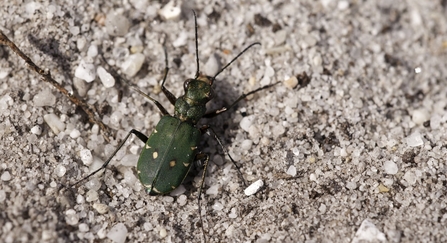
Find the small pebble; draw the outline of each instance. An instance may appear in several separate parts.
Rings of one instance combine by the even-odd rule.
[[[83,60],[81,60],[78,66],[75,71],[75,77],[76,77],[85,81],[89,83],[93,81],[94,80],[96,76],[95,65],[90,63],[87,63]]]
[[[379,192],[383,193],[384,192],[388,192],[391,190],[382,184],[381,184],[378,186]]]
[[[143,54],[140,53],[130,54],[126,61],[122,63],[121,70],[122,68],[123,73],[130,77],[133,77],[141,68],[143,64],[145,58]]]
[[[295,89],[293,88],[297,87],[298,83],[298,79],[294,76],[293,76],[288,79],[284,81],[284,85],[288,88],[291,89]]]
[[[107,234],[107,238],[108,238],[114,242],[117,243],[124,243],[127,237],[128,231],[126,227],[123,223],[119,223],[115,225],[114,225]]]
[[[56,165],[55,172],[58,177],[63,177],[65,175],[66,171],[66,170],[65,166],[61,165],[58,165],[57,167]]]
[[[35,134],[36,135],[41,135],[42,131],[42,130],[41,126],[37,125],[33,126],[31,129],[31,133]]]
[[[412,171],[408,171],[404,174],[403,179],[410,185],[414,185],[416,183],[417,179],[416,175]]]
[[[161,238],[165,238],[167,236],[167,232],[165,228],[161,228],[160,231],[160,236]]]
[[[241,127],[244,131],[249,132],[250,128],[252,125],[254,121],[254,116],[246,116],[241,119],[240,124]]]
[[[50,90],[46,89],[43,90],[33,97],[33,101],[35,106],[40,106],[38,107],[47,106],[54,106],[56,102],[56,98]]]
[[[371,242],[386,242],[386,237],[384,233],[380,232],[380,230],[373,224],[371,220],[367,218],[362,223],[356,233],[353,240],[352,239],[352,243]]]
[[[89,190],[86,194],[86,200],[87,202],[91,202],[96,200],[98,199],[98,195],[97,191],[93,190]]]
[[[287,174],[293,177],[296,176],[297,173],[296,168],[296,167],[292,165],[293,166],[290,166],[286,172]]]
[[[92,45],[88,48],[87,55],[90,57],[96,57],[98,54],[98,49],[96,45]]]
[[[413,133],[412,134],[405,138],[408,146],[413,147],[415,147],[423,145],[423,142],[421,134],[417,131]]]
[[[97,72],[100,79],[102,83],[106,88],[110,88],[114,86],[115,84],[115,78],[101,66],[100,65],[97,69]]]
[[[80,223],[78,227],[80,232],[88,232],[89,230],[89,228],[87,224],[85,223]]]
[[[55,114],[51,113],[52,114],[48,114],[44,115],[44,120],[55,134],[57,135],[58,134],[65,129],[65,125]]]
[[[260,190],[260,189],[264,184],[264,182],[260,179],[253,183],[244,190],[245,195],[249,196],[254,194]]]
[[[204,74],[205,73],[209,75],[213,75],[216,74],[219,70],[220,66],[215,54],[211,54],[209,58],[205,64],[204,70]]]
[[[416,109],[418,110],[414,110],[412,114],[412,120],[415,124],[420,125],[429,120],[430,118],[430,116],[427,110],[423,109]]]
[[[65,212],[65,220],[68,225],[76,225],[79,221],[79,217],[74,209],[70,209]]]
[[[4,171],[1,176],[0,179],[3,181],[7,181],[11,180],[11,176],[9,172],[8,171]]]
[[[166,4],[163,8],[158,11],[160,12],[158,12],[161,17],[166,20],[178,20],[181,14],[181,6],[176,2],[178,1],[170,1],[170,2]]]
[[[128,33],[128,31],[130,27],[130,23],[128,19],[124,16],[116,11],[111,11],[106,17],[106,19],[105,24],[107,33],[112,36],[123,36]]]
[[[109,207],[105,204],[99,203],[95,203],[94,202],[93,207],[99,214],[104,214],[108,212],[109,211]]]
[[[81,136],[79,135],[81,135],[79,130],[75,129],[74,129],[69,133],[71,134],[69,134],[71,138],[75,139],[79,137]]]
[[[84,165],[88,166],[92,164],[93,160],[93,157],[90,150],[88,149],[82,149],[80,152],[80,156],[81,160],[84,164]]]
[[[206,190],[206,194],[209,195],[217,195],[219,191],[219,186],[220,185],[216,184],[214,185],[213,185]]]
[[[383,165],[384,172],[387,174],[389,174],[393,175],[397,173],[398,171],[398,167],[396,163],[392,161],[385,161]]]

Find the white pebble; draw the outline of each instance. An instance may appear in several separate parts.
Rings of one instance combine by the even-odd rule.
[[[408,146],[413,147],[415,147],[423,145],[423,142],[421,134],[417,131],[413,133],[412,134],[405,138]]]
[[[244,190],[245,195],[249,196],[254,194],[260,190],[260,189],[264,184],[264,182],[260,179],[253,183]]]
[[[227,216],[232,219],[238,218],[237,217],[237,215],[236,208],[232,208],[230,214]]]
[[[77,214],[75,210],[71,209],[70,209],[65,212],[66,217],[65,218],[67,224],[70,225],[76,225],[79,221],[79,216]]]
[[[124,243],[127,237],[128,231],[126,227],[123,223],[119,223],[115,225],[114,225],[107,234],[107,238],[108,238],[114,242],[117,243]]]
[[[106,88],[110,88],[114,86],[115,82],[115,80],[113,76],[109,73],[101,66],[99,66],[97,70],[98,75],[102,83]]]
[[[327,208],[325,204],[321,204],[319,208],[319,212],[322,214],[324,214],[326,212]]]
[[[338,6],[337,6],[339,10],[346,10],[349,6],[349,2],[347,1],[339,1],[338,4]]]
[[[80,232],[88,232],[89,230],[89,226],[85,223],[80,223],[78,227]]]
[[[48,114],[44,115],[44,120],[55,134],[57,135],[58,134],[65,129],[65,125],[55,114],[51,113],[52,114]]]
[[[128,33],[128,31],[130,27],[130,23],[128,19],[124,16],[116,11],[113,11],[107,15],[106,18],[105,24],[106,28],[108,34],[112,36],[123,36]]]
[[[120,164],[127,167],[131,167],[136,166],[137,162],[139,158],[139,155],[133,154],[127,154],[120,160]]]
[[[31,128],[31,133],[35,134],[36,135],[41,135],[42,131],[42,130],[41,126],[37,125],[35,125],[35,126]]]
[[[387,174],[389,174],[393,175],[397,173],[398,171],[398,167],[396,163],[392,161],[385,161],[383,165],[384,172]]]
[[[429,120],[430,118],[430,117],[427,110],[423,109],[416,109],[418,110],[414,110],[412,114],[412,120],[415,124],[420,125]]]
[[[178,204],[181,206],[182,206],[186,205],[187,201],[187,199],[186,195],[180,195],[177,199]]]
[[[3,181],[7,181],[11,180],[11,176],[9,172],[8,171],[4,171],[1,176],[0,179]]]
[[[184,46],[187,42],[188,34],[187,32],[181,32],[177,38],[173,41],[173,46],[176,47]]]
[[[129,56],[125,62],[123,62],[121,68],[122,70],[127,76],[132,77],[140,70],[143,64],[145,58],[143,54],[140,53],[130,54]]]
[[[249,130],[252,125],[254,120],[254,116],[246,116],[241,119],[240,124],[241,127],[244,131],[249,132]]]
[[[100,188],[102,184],[99,180],[98,177],[92,177],[90,180],[85,183],[86,188],[90,190],[96,191]]]
[[[294,89],[298,84],[298,79],[294,76],[293,76],[288,79],[284,81],[284,85],[288,88],[290,89]]]
[[[82,52],[83,50],[84,52],[84,48],[86,48],[87,41],[86,40],[84,37],[79,37],[77,40],[77,46],[78,50]]]
[[[50,90],[46,89],[43,90],[33,97],[33,101],[35,106],[40,106],[38,107],[47,106],[54,106],[54,105],[56,102],[56,98]]]
[[[71,138],[75,139],[79,137],[80,137],[80,131],[76,129],[74,129],[69,133],[71,134],[69,134]]]
[[[175,190],[171,191],[169,195],[174,197],[183,195],[186,191],[186,189],[183,185],[179,185],[181,186],[178,186]]]
[[[247,151],[251,149],[253,142],[252,140],[246,140],[242,141],[240,145],[242,147],[240,148]]]
[[[214,196],[218,194],[219,189],[219,185],[218,184],[214,184],[216,185],[213,185],[206,190],[206,194],[209,195],[214,195]]]
[[[109,211],[109,207],[105,204],[99,203],[95,203],[94,202],[93,207],[99,214],[104,214],[108,212]]]
[[[58,177],[63,177],[65,175],[66,171],[66,170],[65,166],[61,165],[58,165],[57,167],[56,165],[55,172]]]
[[[85,201],[85,199],[82,195],[78,194],[76,198],[76,202],[79,204],[83,204]]]
[[[209,74],[207,75],[212,75],[216,74],[219,70],[219,64],[217,59],[215,55],[216,54],[211,54],[209,58],[205,64],[204,69],[204,73]]]
[[[283,30],[280,30],[276,32],[274,37],[275,39],[275,43],[277,46],[283,44],[285,41],[288,35],[288,32],[286,30],[282,29]]]
[[[28,15],[33,15],[37,9],[40,9],[41,5],[40,3],[33,1],[30,2],[26,4],[25,5],[25,10]]]
[[[293,166],[290,166],[286,172],[287,174],[292,176],[296,176],[297,172],[296,167],[292,165]]]
[[[92,45],[88,48],[87,55],[90,57],[96,57],[98,54],[98,49],[96,45]]]
[[[224,207],[221,203],[217,202],[211,207],[216,211],[221,211]]]
[[[8,77],[8,76],[12,70],[11,68],[1,68],[0,71],[0,80],[4,79],[4,78]]]
[[[0,190],[0,203],[4,202],[6,199],[6,192],[4,190]]]
[[[285,129],[282,125],[278,124],[272,128],[272,135],[277,138],[278,137],[284,133],[285,133]]]
[[[370,219],[366,218],[362,223],[356,233],[353,240],[352,239],[352,243],[371,242],[376,242],[380,241],[382,242],[386,242],[386,238],[384,233],[380,232],[380,230],[372,223]]]
[[[178,1],[171,1],[167,4],[161,9],[158,12],[161,17],[166,20],[176,20],[180,17],[181,11],[181,6],[176,2]]]
[[[86,194],[86,201],[89,202],[96,201],[98,199],[98,195],[97,191],[91,190],[89,190]]]
[[[80,28],[77,26],[73,26],[69,27],[69,29],[70,33],[74,36],[78,35],[80,32]]]
[[[84,164],[84,165],[88,166],[92,164],[93,160],[93,157],[90,150],[88,149],[82,149],[80,152],[80,156],[81,160]]]
[[[42,234],[41,240],[45,242],[51,240],[54,236],[53,231],[48,230],[44,230],[43,229]]]
[[[89,83],[93,81],[94,80],[96,76],[95,65],[90,63],[87,63],[83,60],[81,60],[78,66],[75,71],[75,77],[76,77],[85,81]]]
[[[416,183],[417,179],[416,175],[412,171],[408,171],[404,174],[403,179],[410,185],[414,185]]]
[[[313,57],[312,62],[313,60],[313,66],[318,67],[319,65],[320,67],[322,63],[322,59],[320,55],[318,54],[317,54]]]
[[[438,129],[440,126],[442,119],[440,115],[437,114],[433,115],[430,119],[430,127],[433,129]]]
[[[357,185],[356,182],[353,182],[351,181],[346,183],[346,188],[351,189],[349,190],[353,190],[356,189]]]
[[[165,228],[161,228],[159,233],[161,238],[165,238],[167,236],[167,232]]]

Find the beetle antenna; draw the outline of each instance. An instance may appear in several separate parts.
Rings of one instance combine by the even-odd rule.
[[[194,80],[195,79],[197,79],[199,75],[199,65],[198,48],[198,31],[197,18],[196,14],[194,10],[192,10],[193,14],[194,14],[195,30],[195,49],[196,59],[197,69]]]
[[[218,75],[222,72],[235,61],[243,54],[249,49],[255,45],[262,45],[258,42],[254,42],[256,43],[253,43],[247,47],[234,58],[226,65],[219,71],[216,73],[212,79],[213,80],[215,80]]]

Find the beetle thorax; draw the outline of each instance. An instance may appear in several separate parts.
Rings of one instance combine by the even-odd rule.
[[[175,106],[175,117],[176,117],[183,121],[187,121],[195,124],[205,115],[206,111],[206,103],[212,99],[213,93],[211,86],[212,82],[207,78],[203,76],[199,76],[199,78],[195,79],[189,79],[185,81],[184,86],[185,94],[177,99]]]

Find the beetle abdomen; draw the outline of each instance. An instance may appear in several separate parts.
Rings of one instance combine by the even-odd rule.
[[[186,122],[182,122],[177,118],[169,116],[164,116],[157,125],[147,142],[141,153],[137,166],[137,172],[140,180],[148,193],[152,195],[163,194],[170,192],[179,186],[187,175],[197,153],[197,145],[201,137],[201,132],[191,124]]]

